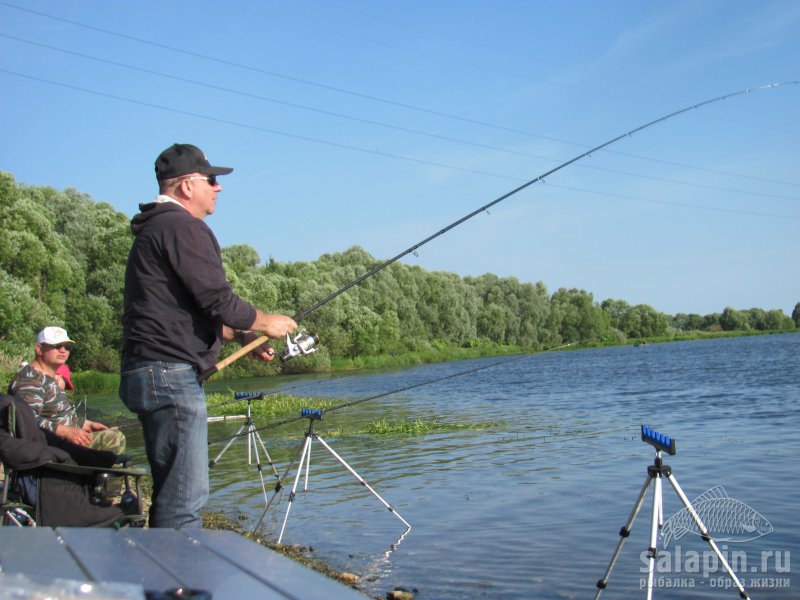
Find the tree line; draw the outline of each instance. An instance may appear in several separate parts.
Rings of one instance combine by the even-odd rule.
[[[670,337],[686,331],[788,330],[800,327],[800,301],[790,317],[778,310],[724,308],[721,313],[667,315],[645,304],[633,305],[618,299],[595,300],[591,292],[579,289],[560,289],[551,294],[542,282],[530,283],[491,274],[465,278],[450,272],[429,272],[417,266],[394,263],[308,315],[301,325],[319,335],[326,357],[377,355],[490,344],[539,350],[567,343],[623,343],[630,339]],[[21,185],[10,174],[0,171],[0,354],[7,362],[30,357],[36,331],[48,324],[63,325],[78,343],[70,364],[78,370],[118,371],[122,332],[121,323],[125,263],[132,240],[127,216],[77,190]],[[223,264],[236,293],[260,308],[291,315],[308,308],[383,262],[359,247],[320,256],[316,261],[283,263],[270,258],[265,264],[255,249],[245,244],[222,248]]]

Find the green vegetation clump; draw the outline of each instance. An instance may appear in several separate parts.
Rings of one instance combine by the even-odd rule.
[[[530,350],[522,347],[483,344],[473,347],[460,348],[445,347],[441,349],[432,349],[421,351],[412,351],[400,353],[352,357],[339,357],[331,361],[331,369],[335,371],[372,370],[399,367],[404,367],[441,362],[525,353]]]
[[[501,423],[468,424],[460,423],[446,423],[433,419],[418,419],[383,419],[369,423],[355,430],[344,431],[340,428],[326,431],[326,436],[339,436],[357,434],[382,435],[422,435],[462,430],[486,429],[501,425]],[[340,405],[341,399],[297,396],[286,394],[271,394],[251,401],[251,414],[253,418],[273,420],[298,417],[302,408],[313,408],[325,411]],[[247,414],[247,400],[230,400],[230,395],[223,393],[212,393],[207,396],[210,416],[231,417]]]
[[[379,435],[424,435],[432,433],[440,433],[461,430],[469,430],[486,429],[503,425],[500,423],[474,424],[452,423],[443,423],[434,419],[429,420],[421,419],[402,419],[390,421],[386,419],[382,419],[368,424],[362,431],[363,433]]]
[[[296,396],[287,394],[265,394],[263,398],[251,400],[251,414],[253,418],[284,418],[294,416],[298,416],[302,408],[310,408],[326,410],[334,406],[336,401],[329,398]],[[231,401],[231,393],[211,393],[207,395],[210,416],[235,416],[247,414],[247,400],[241,400]]]
[[[72,380],[75,390],[75,394],[86,394],[105,393],[118,390],[119,387],[120,377],[118,372],[110,373],[104,373],[92,370],[73,373]]]

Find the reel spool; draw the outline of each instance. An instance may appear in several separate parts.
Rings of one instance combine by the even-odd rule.
[[[311,354],[318,350],[319,338],[314,334],[309,334],[302,330],[292,339],[287,333],[285,343],[285,348],[280,358],[281,362],[286,362],[294,358]]]

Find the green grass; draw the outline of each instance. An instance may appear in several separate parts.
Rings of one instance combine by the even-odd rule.
[[[301,408],[310,408],[326,410],[336,405],[336,400],[328,398],[300,396],[295,396],[287,394],[265,394],[264,398],[251,400],[251,413],[252,417],[266,418],[271,419],[298,416]],[[247,414],[247,400],[231,401],[231,393],[211,393],[207,395],[210,416],[233,416]]]
[[[402,419],[390,421],[385,418],[368,424],[363,428],[362,433],[378,435],[422,435],[463,430],[476,430],[496,427],[502,424],[500,423],[471,424],[467,423],[443,423],[433,419]]]
[[[798,333],[798,329],[789,329],[785,330],[769,330],[765,331],[749,330],[721,331],[697,331],[677,332],[671,335],[667,336],[644,338],[629,338],[626,343],[628,344],[641,343],[665,343],[669,342],[701,340],[722,338],[745,337],[763,335],[769,335],[791,333]]]
[[[349,429],[345,430],[340,427],[332,430],[326,430],[324,436],[329,437],[340,437],[358,434],[365,435],[388,435],[417,436],[463,430],[479,430],[497,427],[505,424],[500,422],[492,423],[473,424],[461,423],[443,423],[436,420],[414,419],[400,419],[392,421],[384,419],[372,422],[358,429]]]
[[[463,430],[472,430],[485,429],[499,426],[501,423],[466,424],[462,423],[445,423],[432,419],[417,419],[390,420],[383,419],[369,423],[359,429],[346,431],[341,428],[326,430],[325,435],[336,437],[355,434],[382,435],[422,435]],[[310,408],[328,410],[337,406],[341,400],[328,398],[295,396],[284,394],[273,394],[251,402],[251,414],[253,418],[280,419],[299,416],[301,408]],[[229,394],[219,393],[208,394],[209,414],[213,416],[234,416],[246,414],[247,400],[231,401]]]
[[[103,393],[111,391],[117,391],[119,387],[120,377],[118,373],[104,373],[97,371],[81,371],[72,374],[72,380],[76,393],[83,394]]]
[[[504,346],[484,344],[476,347],[465,348],[457,347],[435,348],[425,350],[370,356],[346,357],[332,357],[330,361],[331,371],[376,370],[397,367],[403,367],[442,362],[517,354],[529,352],[532,350],[516,346]]]

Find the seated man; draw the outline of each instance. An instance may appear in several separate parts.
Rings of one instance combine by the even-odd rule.
[[[60,377],[56,372],[66,361],[75,342],[71,340],[63,328],[50,326],[43,329],[38,333],[35,348],[36,359],[21,367],[8,389],[17,398],[25,401],[34,410],[40,427],[53,433],[75,444],[101,450],[108,450],[117,454],[124,454],[126,441],[123,433],[100,423],[88,420],[81,421],[71,400],[59,383]]]
[[[74,444],[38,426],[35,414],[27,403],[19,399],[0,393],[0,459],[15,471],[15,481],[9,488],[10,496],[18,496],[21,501],[36,508],[32,516],[39,525],[55,527],[62,526],[74,527],[103,526],[125,523],[123,507],[92,495],[95,487],[92,475],[64,469],[73,464],[99,468],[109,468],[121,458],[112,452],[95,450]],[[15,413],[15,428],[11,432],[9,416],[13,406]],[[138,504],[131,504],[129,508],[138,508]]]

